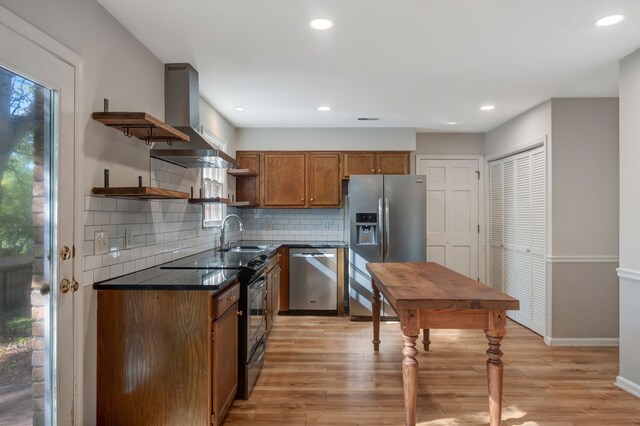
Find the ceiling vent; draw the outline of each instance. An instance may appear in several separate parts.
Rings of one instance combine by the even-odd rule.
[[[360,121],[378,121],[382,119],[379,117],[358,117],[357,120]]]

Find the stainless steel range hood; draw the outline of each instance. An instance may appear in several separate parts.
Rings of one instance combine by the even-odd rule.
[[[188,168],[206,168],[210,167],[221,168],[225,167],[232,168],[238,167],[239,163],[233,158],[208,142],[204,136],[198,131],[199,125],[199,88],[197,71],[188,63],[181,63],[177,64],[165,64],[165,122],[190,137],[189,143],[176,146],[158,142],[150,152],[150,157]]]

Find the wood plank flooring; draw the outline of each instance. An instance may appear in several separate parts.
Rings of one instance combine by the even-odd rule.
[[[225,425],[402,425],[404,420],[401,363],[402,340],[398,323],[382,323],[380,353],[374,353],[371,342],[372,326],[370,322],[350,322],[347,318],[279,316],[269,339],[265,364],[249,400],[235,400]],[[509,322],[507,335],[502,343],[505,363],[503,417],[503,425],[611,425],[640,424],[640,400],[612,385],[618,372],[618,348],[562,348],[546,346],[538,335],[513,322]],[[417,424],[431,426],[488,424],[488,410],[485,356],[487,344],[483,331],[431,330],[431,352],[424,352],[419,344],[419,380]]]

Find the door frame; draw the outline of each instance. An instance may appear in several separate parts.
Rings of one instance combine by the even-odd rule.
[[[476,155],[454,154],[450,155],[442,154],[421,154],[415,156],[415,170],[418,175],[418,165],[420,160],[476,160],[478,165],[478,169],[480,173],[480,178],[478,182],[478,220],[480,227],[480,231],[478,237],[477,257],[478,261],[478,275],[482,283],[487,283],[486,271],[488,266],[487,261],[488,254],[486,236],[487,223],[485,218],[487,218],[485,194],[488,194],[485,181],[487,181],[485,171],[488,164],[485,160],[484,155]]]
[[[552,251],[552,147],[551,137],[546,134],[526,143],[507,148],[485,156],[485,168],[489,171],[489,163],[493,161],[537,148],[543,146],[545,151],[546,167],[545,185],[546,197],[545,221],[546,231],[546,253],[545,257],[546,263],[546,269],[545,273],[546,283],[546,302],[544,342],[548,345],[551,345],[552,325],[552,317],[553,313],[552,304],[552,263],[553,258]],[[490,217],[489,212],[490,204],[488,200],[485,208],[487,221],[485,225],[488,229],[490,225]],[[490,270],[490,251],[485,252],[485,261],[489,272]],[[487,198],[490,194],[489,186],[490,182],[485,176],[484,182]],[[490,241],[485,241],[485,244],[490,244]]]
[[[74,365],[73,371],[74,381],[73,409],[72,416],[73,424],[81,424],[83,420],[83,408],[84,334],[84,287],[93,285],[85,282],[83,274],[83,219],[84,200],[81,182],[84,176],[83,123],[84,97],[84,61],[82,57],[28,22],[0,5],[0,23],[14,32],[37,45],[73,68],[74,76],[74,129],[73,133],[74,169],[74,207],[73,242],[75,250],[75,256],[73,260],[73,269],[75,278],[80,282],[80,290],[74,294],[73,314],[75,327],[73,335]],[[57,291],[57,283],[51,283],[52,291]]]

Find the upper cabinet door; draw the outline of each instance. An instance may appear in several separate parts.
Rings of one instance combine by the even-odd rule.
[[[409,174],[409,153],[376,153],[376,173],[381,174]]]
[[[374,153],[344,153],[344,178],[348,178],[352,175],[375,174],[376,170],[375,171],[376,162]]]
[[[309,206],[313,207],[318,206],[341,206],[340,154],[336,153],[310,153],[308,156],[308,182]]]
[[[306,155],[303,153],[295,153],[291,154],[281,153],[265,153],[263,156],[263,174],[264,206],[280,206],[305,207],[307,202],[306,197]]]

